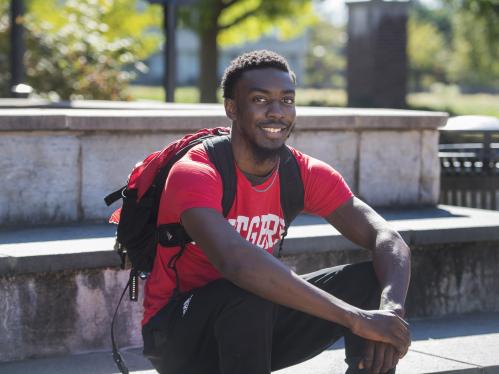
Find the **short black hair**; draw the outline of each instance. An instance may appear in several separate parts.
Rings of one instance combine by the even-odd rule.
[[[257,50],[245,53],[235,58],[225,70],[222,78],[221,85],[223,92],[223,97],[226,99],[230,99],[234,98],[234,86],[245,71],[267,68],[275,68],[289,73],[292,80],[296,83],[296,77],[293,71],[291,70],[287,61],[284,57],[272,51],[266,50]]]

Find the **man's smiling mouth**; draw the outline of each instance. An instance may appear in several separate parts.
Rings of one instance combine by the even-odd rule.
[[[285,130],[285,128],[278,128],[266,127],[262,127],[263,130],[267,132],[273,133],[277,133],[281,132]]]

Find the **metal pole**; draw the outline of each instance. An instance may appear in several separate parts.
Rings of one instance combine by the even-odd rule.
[[[11,94],[13,97],[17,97],[16,93],[12,91],[14,87],[21,83],[24,77],[24,67],[23,60],[24,50],[22,17],[24,13],[23,0],[11,0],[10,7],[10,23],[11,27],[10,38],[10,63],[11,81],[10,79]]]
[[[175,34],[176,24],[176,6],[175,1],[170,1],[165,5],[163,5],[164,13],[164,29],[165,33],[164,62],[164,84],[166,96],[166,102],[174,102],[175,79],[176,73],[176,38]]]
[[[487,175],[491,175],[494,173],[495,169],[495,165],[491,166],[491,160],[493,160],[492,150],[491,145],[492,141],[492,137],[490,132],[484,132],[483,135],[483,170]]]

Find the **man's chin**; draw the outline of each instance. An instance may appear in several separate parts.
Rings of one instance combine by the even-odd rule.
[[[254,145],[253,149],[253,153],[256,159],[256,161],[261,162],[276,159],[285,145],[284,141],[277,144],[274,143],[270,144],[264,144]]]

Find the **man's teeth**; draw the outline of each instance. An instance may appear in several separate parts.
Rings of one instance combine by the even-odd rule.
[[[272,133],[276,133],[281,131],[283,129],[275,128],[263,128],[264,130]]]

